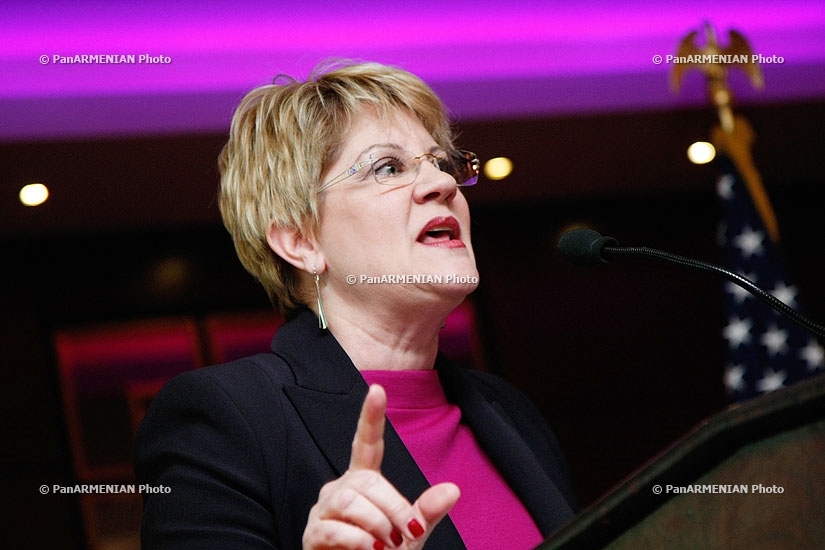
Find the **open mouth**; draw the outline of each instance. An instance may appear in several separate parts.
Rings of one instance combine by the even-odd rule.
[[[465,246],[460,239],[460,227],[457,220],[452,217],[436,217],[429,221],[421,231],[418,237],[417,242],[427,245],[436,246],[459,247]]]

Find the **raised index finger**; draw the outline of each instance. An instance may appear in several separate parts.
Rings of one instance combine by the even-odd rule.
[[[383,459],[386,403],[386,393],[380,385],[371,385],[363,404],[355,436],[352,445],[350,468],[354,470],[362,469],[379,470]]]

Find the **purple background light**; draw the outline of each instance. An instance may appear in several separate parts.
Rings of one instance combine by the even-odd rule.
[[[232,109],[245,92],[283,72],[304,78],[318,62],[330,57],[365,59],[399,65],[421,76],[439,92],[455,115],[467,119],[601,111],[663,109],[705,102],[704,85],[699,74],[688,76],[681,96],[668,90],[667,77],[672,65],[652,63],[652,56],[674,54],[680,38],[707,20],[715,26],[724,45],[730,27],[744,32],[757,54],[783,56],[784,64],[763,66],[767,84],[764,92],[753,91],[738,74],[733,79],[738,100],[747,103],[819,98],[825,96],[825,3],[820,1],[746,2],[732,0],[687,2],[676,6],[651,1],[577,2],[575,7],[547,2],[522,2],[491,5],[481,2],[421,2],[401,8],[373,0],[350,2],[315,0],[299,2],[149,2],[126,5],[97,1],[69,5],[57,2],[6,2],[0,10],[0,140],[221,130],[227,128]],[[71,56],[80,54],[164,55],[171,59],[169,64],[64,65],[53,62],[53,55]],[[40,55],[49,56],[49,64],[40,64]]]

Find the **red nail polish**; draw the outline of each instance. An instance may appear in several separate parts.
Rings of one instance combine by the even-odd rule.
[[[418,521],[414,518],[408,523],[408,527],[413,536],[417,539],[423,535],[425,531]]]
[[[390,536],[391,540],[395,546],[399,546],[403,543],[403,538],[401,534],[395,529],[394,528],[391,532]]]
[[[373,547],[374,550],[384,550],[385,546],[383,542],[379,540],[375,540]]]

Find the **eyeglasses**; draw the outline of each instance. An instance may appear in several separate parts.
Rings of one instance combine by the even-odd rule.
[[[366,167],[370,168],[369,172],[363,172],[359,181],[363,181],[370,173],[376,182],[383,185],[400,186],[411,184],[416,179],[422,162],[429,162],[439,170],[452,176],[460,187],[471,186],[477,184],[480,166],[480,162],[475,153],[463,150],[455,150],[448,154],[440,153],[426,153],[416,156],[412,153],[394,148],[372,152],[368,159],[354,164],[342,173],[319,187],[318,193],[322,192],[334,185],[360,172]]]

